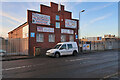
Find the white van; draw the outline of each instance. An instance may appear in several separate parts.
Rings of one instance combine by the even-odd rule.
[[[57,58],[63,55],[76,55],[78,52],[78,47],[76,42],[61,42],[63,43],[58,43],[54,48],[47,51],[46,54],[48,56],[52,56]]]

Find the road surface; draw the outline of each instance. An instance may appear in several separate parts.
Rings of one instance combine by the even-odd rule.
[[[100,52],[87,54],[83,54],[76,56],[66,56],[58,58],[45,57],[41,57],[30,59],[21,60],[7,61],[3,61],[3,70],[2,68],[3,74],[3,78],[103,78],[112,77],[110,76],[118,73],[118,51],[106,51],[104,52]]]

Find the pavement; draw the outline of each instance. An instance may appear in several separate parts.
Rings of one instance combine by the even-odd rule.
[[[107,51],[103,52],[99,52],[91,54],[84,54],[76,56],[65,56],[58,58],[45,57],[41,57],[29,59],[24,60],[24,59],[19,60],[3,61],[2,64],[3,68],[2,70],[3,78],[102,78],[99,80],[103,80],[109,78],[110,78],[114,80],[118,80],[117,77],[117,75],[115,75],[118,71],[118,51]],[[114,78],[116,79],[113,79]]]
[[[32,56],[4,56],[6,57],[2,57],[2,61],[7,61],[16,60],[27,59],[31,59],[36,57]]]

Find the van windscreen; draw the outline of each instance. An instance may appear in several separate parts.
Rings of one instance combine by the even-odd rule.
[[[62,44],[59,44],[55,46],[54,49],[58,49],[61,45]]]

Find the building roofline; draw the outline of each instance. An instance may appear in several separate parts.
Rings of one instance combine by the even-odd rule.
[[[70,19],[73,20],[80,21],[78,19]]]
[[[58,5],[58,3],[52,2],[49,3],[51,4],[52,3]],[[65,6],[61,4],[59,4],[62,6]],[[50,6],[51,8],[51,5]]]
[[[44,5],[45,4],[40,4],[40,6],[45,6],[51,8],[51,3],[58,5],[58,3],[52,2],[50,2],[50,6]],[[73,13],[71,11],[63,10],[66,12]],[[61,4],[61,6],[64,6],[65,8],[65,6]]]
[[[19,28],[23,25],[27,24],[27,22],[26,22],[22,24],[16,28],[9,32],[8,33],[8,34],[14,31]]]
[[[73,13],[71,11],[64,10],[64,12],[66,12]]]
[[[41,12],[32,10],[26,10],[28,11],[38,13],[43,14]]]
[[[39,5],[42,6],[43,6],[51,8],[52,7],[42,4]]]
[[[51,8],[51,3],[58,5],[58,3],[52,2],[50,2],[50,6],[44,4],[40,4],[40,6],[45,6]],[[61,6],[65,6],[63,5],[61,4]]]

